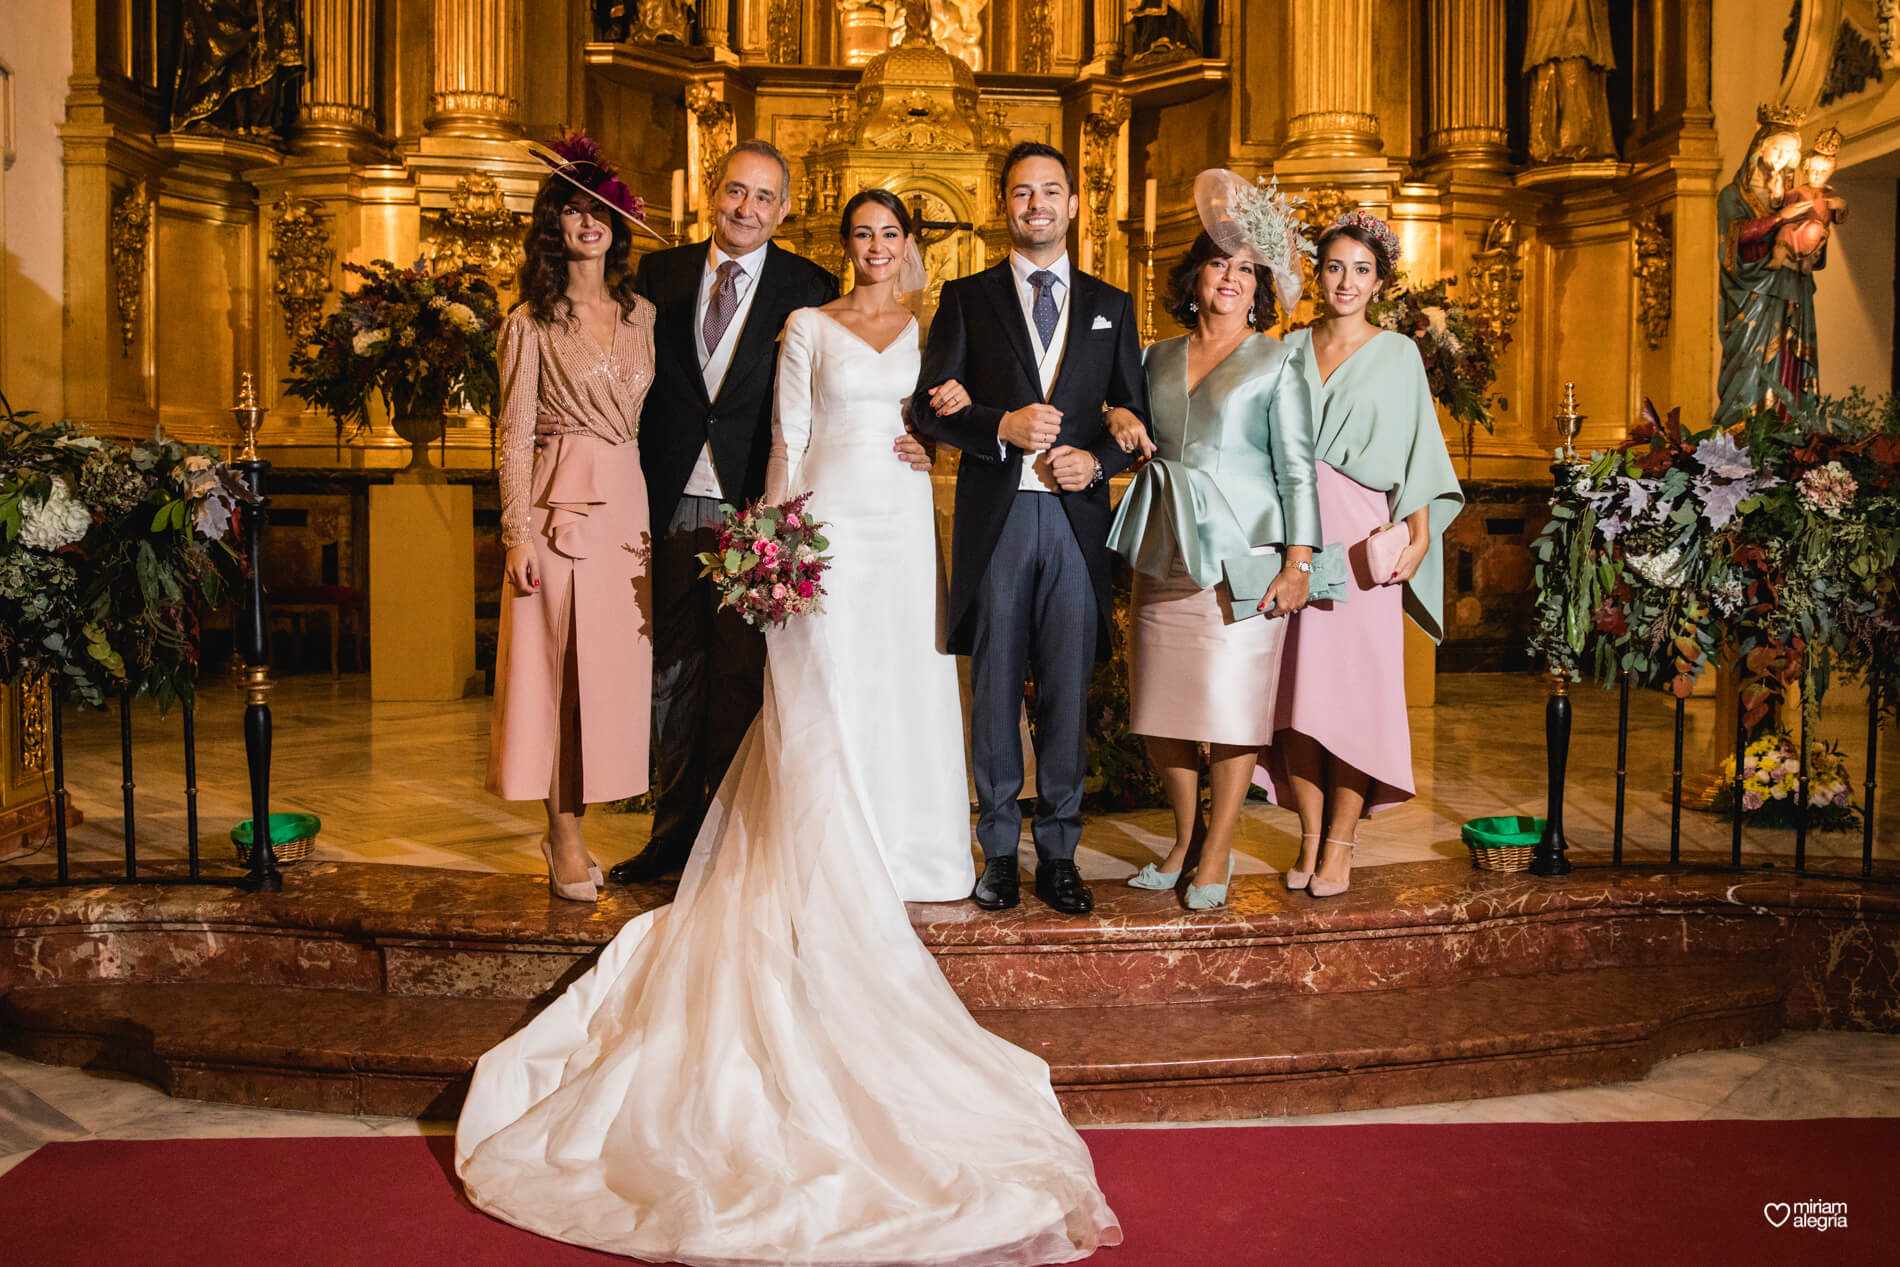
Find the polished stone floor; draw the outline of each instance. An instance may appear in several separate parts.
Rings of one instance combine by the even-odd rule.
[[[319,858],[514,872],[540,871],[538,805],[500,802],[483,791],[488,703],[480,698],[433,704],[372,702],[366,675],[292,676],[273,695],[272,807],[313,812],[323,820]],[[1436,707],[1410,710],[1419,796],[1363,824],[1357,865],[1464,856],[1458,826],[1480,814],[1542,813],[1546,793],[1545,686],[1525,675],[1444,675]],[[228,866],[233,855],[224,833],[250,812],[241,726],[242,696],[227,682],[205,688],[196,717],[199,815],[206,858]],[[67,785],[87,820],[72,836],[76,856],[114,863],[124,853],[119,726],[117,713],[73,712],[66,722]],[[1614,818],[1617,702],[1614,694],[1576,688],[1565,819],[1573,847],[1608,850]],[[186,837],[181,717],[134,706],[134,774],[140,858],[178,857]],[[1632,699],[1625,856],[1633,859],[1666,857],[1671,830],[1672,704],[1647,692]],[[1078,861],[1093,880],[1124,876],[1167,848],[1172,822],[1165,810],[1090,817]],[[1239,872],[1272,872],[1290,864],[1298,842],[1292,815],[1264,803],[1250,803],[1239,839]],[[1858,796],[1866,758],[1865,700],[1846,685],[1828,699],[1817,733],[1841,744]],[[1876,826],[1876,856],[1900,859],[1900,735],[1883,735]],[[634,853],[645,841],[647,818],[595,811],[588,818],[591,848],[605,862]],[[1713,703],[1699,698],[1686,707],[1686,781],[1713,768]],[[1683,849],[1728,854],[1730,826],[1706,814],[1686,810],[1681,816]],[[1750,853],[1792,859],[1792,831],[1750,830],[1745,845]],[[1810,855],[1859,855],[1859,831],[1809,835]]]

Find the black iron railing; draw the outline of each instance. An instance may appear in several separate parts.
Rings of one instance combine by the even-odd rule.
[[[1547,704],[1547,826],[1529,869],[1545,877],[1567,874],[1573,867],[1563,822],[1567,762],[1572,723],[1571,704],[1565,682],[1560,677]],[[1874,864],[1878,813],[1878,755],[1884,697],[1878,681],[1869,685],[1865,768],[1862,783],[1860,877],[1878,880],[1900,880],[1900,871],[1877,872]],[[1794,740],[1799,752],[1794,805],[1792,868],[1796,874],[1809,874],[1808,835],[1811,828],[1809,702],[1804,690]],[[1633,680],[1626,673],[1619,682],[1615,796],[1608,866],[1625,866],[1626,818],[1628,787],[1629,706]],[[1672,866],[1710,866],[1711,858],[1695,857],[1685,864],[1683,846],[1685,700],[1674,700],[1668,862]],[[1728,869],[1744,870],[1744,769],[1748,737],[1744,703],[1738,682],[1733,773],[1729,782],[1731,825]],[[1757,864],[1764,869],[1779,868],[1781,860],[1769,857]],[[1801,665],[1802,682],[1809,681],[1805,656]],[[1841,875],[1839,868],[1830,868],[1825,874]]]
[[[231,464],[256,498],[241,509],[247,563],[242,609],[235,624],[247,695],[244,728],[252,811],[252,844],[248,871],[207,876],[202,866],[199,833],[195,714],[191,702],[181,703],[186,815],[186,871],[142,869],[138,853],[132,725],[133,693],[128,686],[118,697],[123,825],[123,872],[102,874],[90,868],[82,877],[73,873],[69,836],[62,696],[56,677],[48,689],[49,739],[52,785],[50,814],[56,854],[53,879],[26,873],[17,882],[21,887],[114,883],[206,883],[266,891],[280,890],[282,881],[269,840],[269,783],[271,750],[270,679],[268,664],[268,622],[260,570],[262,539],[267,523],[266,475],[270,464],[256,459],[242,459]]]

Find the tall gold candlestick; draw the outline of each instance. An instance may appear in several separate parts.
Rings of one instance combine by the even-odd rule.
[[[259,460],[254,438],[265,412],[258,404],[252,374],[247,371],[242,374],[238,400],[231,410],[243,435],[243,445],[238,455],[238,461],[253,462]]]

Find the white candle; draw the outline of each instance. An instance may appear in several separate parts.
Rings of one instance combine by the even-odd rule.
[[[677,234],[685,213],[686,185],[686,171],[682,168],[672,170],[671,193],[671,211],[674,230]]]
[[[1156,233],[1157,206],[1157,179],[1151,177],[1146,180],[1144,199],[1144,231],[1151,240]]]

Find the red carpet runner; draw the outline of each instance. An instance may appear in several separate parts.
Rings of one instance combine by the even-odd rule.
[[[1088,1131],[1101,1182],[1123,1225],[1126,1243],[1089,1261],[1104,1266],[1291,1264],[1888,1263],[1900,1219],[1891,1196],[1900,1184],[1900,1119],[1811,1121],[1377,1126]],[[0,1180],[0,1258],[10,1264],[265,1265],[348,1264],[352,1267],[626,1262],[546,1241],[491,1220],[464,1204],[448,1168],[451,1140],[435,1138],[189,1140],[51,1143]]]

